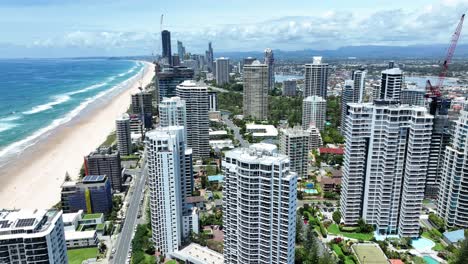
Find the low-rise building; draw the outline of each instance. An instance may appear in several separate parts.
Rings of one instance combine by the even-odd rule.
[[[81,182],[64,182],[62,185],[61,198],[61,202],[63,210],[66,213],[78,212],[80,209],[88,213],[110,213],[113,207],[112,200],[112,195],[110,183],[107,177],[103,175],[88,175],[90,176],[85,176]]]
[[[248,133],[252,133],[252,137],[254,138],[271,139],[275,139],[278,135],[278,130],[272,125],[252,124],[246,124],[246,130]]]
[[[324,192],[337,192],[339,191],[339,187],[341,184],[341,178],[335,178],[325,177],[321,177],[320,184]]]
[[[206,247],[203,247],[195,243],[191,243],[191,244],[184,248],[175,252],[171,253],[171,257],[181,261],[185,261],[185,263],[202,264],[224,264],[224,259],[223,255]]]
[[[64,227],[65,231],[65,238],[68,249],[73,248],[96,247],[99,241],[98,237],[97,226],[100,225],[104,225],[104,218],[103,214],[84,214],[83,210],[79,210],[79,211],[75,213],[71,213],[63,214]]]
[[[220,150],[228,148],[230,149],[234,148],[234,145],[231,139],[225,139],[221,140],[211,140],[209,141],[210,147],[214,149],[218,149]]]
[[[113,151],[111,147],[101,147],[91,153],[85,157],[84,167],[86,175],[106,175],[110,181],[112,188],[112,190],[120,192],[122,189],[122,172],[120,154],[118,151]]]
[[[228,137],[228,132],[224,130],[220,130],[216,131],[210,131],[209,134],[210,140],[222,139]]]

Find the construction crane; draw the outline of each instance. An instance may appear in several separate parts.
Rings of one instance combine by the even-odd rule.
[[[438,97],[442,97],[441,90],[448,71],[448,67],[452,60],[461,32],[464,20],[465,13],[464,15],[463,13],[455,31],[452,36],[450,44],[444,61],[442,65],[442,69],[439,75],[438,80],[436,86],[432,86],[430,80],[427,80],[426,85],[426,89],[427,93],[426,96],[430,98]]]

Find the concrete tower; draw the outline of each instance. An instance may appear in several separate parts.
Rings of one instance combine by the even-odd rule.
[[[131,136],[130,125],[130,119],[129,115],[125,113],[120,117],[116,120],[116,132],[118,149],[120,154],[124,156],[127,156],[133,153]]]
[[[269,48],[266,48],[264,52],[264,65],[265,63],[268,67],[268,84],[269,90],[273,90],[275,85],[275,81],[274,62],[274,57],[273,50]]]
[[[223,172],[225,176],[223,187],[223,225],[225,234],[224,239],[224,262],[229,264],[254,263],[268,264],[273,263],[285,263],[290,264],[294,263],[294,244],[296,225],[297,174],[290,172],[290,161],[287,156],[276,153],[276,146],[268,144],[255,144],[247,149],[237,149],[227,152],[223,161]]]
[[[345,154],[343,168],[343,181],[341,195],[341,211],[345,225],[355,225],[360,217],[376,227],[377,232],[384,234],[397,234],[403,237],[419,237],[419,218],[424,196],[424,188],[429,156],[429,148],[433,118],[424,107],[408,106],[382,102],[374,105],[370,103],[358,104],[353,103],[349,104],[348,114],[344,125],[345,147]]]
[[[244,116],[248,117],[249,116],[257,119],[264,120],[268,118],[268,81],[269,83],[268,74],[268,66],[265,64],[261,64],[258,60],[249,65],[244,65],[243,71],[244,71],[243,77],[244,79],[244,92],[243,100]]]
[[[303,94],[305,98],[311,96],[319,96],[326,100],[327,96],[327,89],[329,69],[329,65],[322,62],[322,57],[313,57],[313,63],[305,65],[305,71],[304,94]]]
[[[186,108],[187,132],[187,146],[193,150],[193,157],[199,159],[206,158],[210,156],[209,135],[209,123],[208,108],[209,104],[208,97],[208,87],[199,85],[193,81],[185,81],[176,87],[176,92],[178,97],[185,101]]]

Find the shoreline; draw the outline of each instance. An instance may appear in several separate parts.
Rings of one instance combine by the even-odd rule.
[[[64,180],[67,171],[73,179],[77,179],[83,162],[83,157],[101,145],[110,133],[115,130],[115,120],[117,116],[127,111],[131,101],[131,94],[139,91],[138,88],[141,81],[143,87],[150,83],[155,74],[152,63],[141,61],[144,65],[144,73],[142,79],[140,71],[132,77],[127,85],[100,98],[86,107],[76,116],[69,121],[60,125],[42,137],[35,145],[28,148],[19,155],[14,157],[4,166],[0,168],[0,208],[14,208],[45,209],[51,207],[60,201],[60,187]]]

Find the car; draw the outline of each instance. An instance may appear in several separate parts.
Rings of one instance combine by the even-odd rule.
[[[111,252],[113,254],[115,254],[116,250],[114,247]]]

